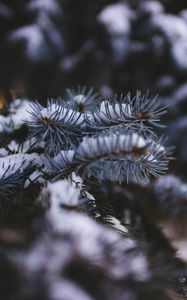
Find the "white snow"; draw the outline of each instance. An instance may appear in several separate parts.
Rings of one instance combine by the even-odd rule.
[[[143,148],[147,146],[147,143],[145,139],[136,133],[132,133],[134,134],[128,134],[124,135],[120,134],[120,135],[113,134],[109,136],[101,136],[97,138],[85,138],[81,143],[77,151],[78,156],[82,156],[84,160],[85,154],[86,152],[86,157],[90,157],[96,155],[96,157],[99,153],[103,153],[107,152],[110,156],[110,153],[119,151],[131,151],[135,148]]]
[[[61,10],[60,11],[60,7],[56,1],[52,0],[35,0],[30,2],[29,2],[27,6],[26,6],[29,12],[32,11],[36,13],[40,12],[38,13],[44,12],[48,13],[50,12],[51,14],[58,15]]]
[[[28,112],[31,102],[25,99],[26,100],[17,99],[11,104],[10,109],[10,113],[7,117],[0,115],[0,132],[3,131],[4,127],[5,127],[9,130],[14,130],[20,128],[22,124],[23,125],[25,121],[29,120],[30,116],[30,115]]]
[[[0,178],[6,178],[13,174],[18,170],[22,172],[30,165],[35,163],[37,162],[38,154],[35,153],[31,154],[25,154],[19,153],[21,154],[8,155],[10,156],[2,157],[0,159]]]
[[[122,3],[118,3],[116,4],[112,4],[105,7],[98,16],[98,21],[106,26],[107,30],[112,34],[118,35],[120,34],[124,35],[125,34],[129,34],[131,29],[131,28],[129,20],[130,15],[130,11],[127,6]]]
[[[171,48],[171,54],[173,61],[175,64],[175,65],[179,70],[187,72],[187,37],[186,35],[186,39],[183,39],[179,41],[178,42],[173,44]]]
[[[37,61],[39,56],[38,53],[43,52],[43,47],[45,44],[45,38],[41,29],[37,24],[32,24],[30,25],[26,25],[17,29],[10,33],[9,38],[12,43],[19,41],[17,40],[24,41],[25,41],[25,50],[28,56],[31,60],[35,60]]]
[[[70,181],[66,180],[60,180],[54,183],[49,183],[47,187],[42,190],[41,197],[42,204],[45,206],[48,202],[50,206],[50,207],[47,213],[46,217],[50,222],[56,230],[60,230],[63,219],[62,221],[64,207],[74,207],[78,205],[79,204],[79,200],[81,188],[79,187],[75,187]]]
[[[55,171],[53,167],[53,162],[56,167],[57,165],[58,170],[61,171],[67,166],[67,164],[71,163],[73,160],[75,151],[73,150],[62,150],[53,158],[51,160],[49,159],[44,156],[41,159],[44,165],[44,170],[49,173],[53,173]],[[52,165],[51,167],[51,163],[52,161]]]
[[[158,18],[158,15],[157,15],[152,18],[152,24],[155,29],[160,29],[168,39],[171,43],[175,43],[177,41],[182,40],[180,39],[186,40],[187,38],[187,25],[185,21],[178,17],[173,15],[167,14],[160,14]]]
[[[71,124],[74,125],[80,125],[84,122],[84,118],[83,115],[78,112],[73,111],[72,109],[66,108],[64,106],[64,108],[56,103],[51,103],[48,108],[43,108],[40,112],[40,116],[38,117],[41,117],[49,119],[54,119],[54,118],[58,121],[62,120],[63,118],[64,123],[69,122],[70,122],[71,119]]]
[[[108,117],[107,115],[109,114],[111,119],[113,117],[114,121],[117,120],[120,115],[126,116],[128,119],[128,116],[132,114],[130,105],[125,103],[120,104],[118,103],[113,104],[113,105],[107,101],[103,101],[100,106],[99,109],[99,113],[94,113],[94,116],[97,121],[100,121],[100,117],[104,122],[108,123],[106,122],[110,123],[111,121]]]
[[[50,201],[51,203],[50,214],[53,214],[59,206],[60,210],[61,210],[60,205],[64,206],[63,205],[71,207],[77,206],[79,202],[80,191],[80,187],[77,187],[73,186],[71,182],[67,180],[59,180],[58,182],[52,183],[49,184],[46,191],[50,194]]]
[[[81,94],[77,95],[76,95],[73,97],[74,101],[78,103],[78,104],[85,103],[87,99],[87,97],[85,95]]]

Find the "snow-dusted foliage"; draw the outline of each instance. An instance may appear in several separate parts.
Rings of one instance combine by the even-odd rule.
[[[0,193],[1,197],[3,197],[7,198],[11,195],[12,195],[16,192],[19,187],[23,188],[24,184],[24,183],[27,178],[32,172],[37,164],[37,154],[15,154],[13,155],[9,155],[5,157],[0,158]]]
[[[185,1],[153,0],[23,0],[0,1],[0,222],[0,299],[5,300],[160,300],[176,300],[187,299],[187,228],[186,224],[187,204],[187,85],[187,11]],[[170,145],[175,145],[174,155]]]
[[[29,101],[25,99],[26,100],[21,99],[17,99],[12,103],[11,104],[9,108],[9,115],[7,116],[0,115],[0,132],[2,132],[6,130],[8,132],[18,129],[23,125],[25,121],[29,119],[29,112],[28,114],[29,106],[30,106],[32,102]]]
[[[33,103],[30,109],[30,119],[28,122],[29,127],[33,130],[31,136],[37,136],[39,142],[42,141],[47,141],[54,151],[59,151],[63,147],[70,147],[73,142],[75,143],[77,139],[81,136],[81,129],[85,128],[82,126],[84,119],[81,113],[77,112],[72,109],[65,108],[60,102],[48,101],[47,107],[45,108],[38,103]]]
[[[154,132],[154,126],[159,127],[160,118],[166,111],[165,107],[161,107],[157,97],[151,99],[146,95],[142,95],[139,91],[134,98],[129,94],[125,97],[119,97],[115,96],[113,103],[111,99],[103,99],[98,94],[93,93],[92,89],[88,90],[79,87],[77,91],[68,89],[65,97],[58,100],[48,100],[46,108],[37,102],[31,103],[25,100],[22,109],[19,103],[12,104],[9,115],[3,118],[9,120],[12,118],[12,122],[18,131],[18,124],[25,125],[29,130],[26,142],[24,139],[22,143],[15,141],[9,141],[6,146],[1,148],[0,179],[3,185],[5,180],[8,188],[8,180],[13,178],[15,182],[10,181],[10,188],[7,194],[11,193],[11,188],[15,188],[16,180],[19,186],[19,177],[23,178],[24,170],[30,168],[30,162],[34,152],[44,153],[39,155],[35,161],[35,167],[29,177],[25,186],[29,185],[29,178],[32,182],[36,180],[40,184],[49,178],[53,181],[61,178],[66,179],[74,171],[85,180],[92,177],[99,181],[135,182],[144,183],[149,181],[152,176],[158,176],[164,173],[167,169],[169,161],[171,157],[171,148],[164,145],[164,138],[159,139]],[[26,114],[22,115],[19,120],[20,111],[25,111],[25,106],[27,107]],[[4,125],[4,132],[7,132],[7,125]],[[6,189],[3,193],[6,197]]]
[[[68,89],[66,90],[66,94],[67,100],[66,98],[67,106],[71,109],[73,109],[81,113],[85,113],[86,111],[90,111],[94,109],[95,106],[99,103],[100,99],[98,93],[94,92],[93,88],[88,89],[85,87],[80,87],[80,86],[76,89]]]
[[[75,153],[75,161],[78,165],[78,170],[83,169],[83,174],[87,174],[88,177],[93,176],[101,180],[109,180],[122,182],[123,181],[130,182],[128,180],[140,182],[149,181],[150,175],[158,176],[167,170],[167,166],[169,161],[169,153],[168,149],[153,141],[147,141],[140,135],[136,133],[126,134],[111,134],[107,136],[101,136],[94,138],[85,138]]]

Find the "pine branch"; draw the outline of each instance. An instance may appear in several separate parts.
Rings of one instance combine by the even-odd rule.
[[[67,149],[72,147],[72,145],[77,143],[78,140],[81,136],[81,131],[84,121],[82,114],[71,109],[65,108],[60,102],[50,100],[47,104],[47,108],[42,107],[37,101],[31,105],[31,110],[29,111],[30,115],[30,120],[26,122],[31,131],[30,137],[37,137],[38,143],[41,141],[47,141],[48,146],[55,152],[59,152],[61,148]]]

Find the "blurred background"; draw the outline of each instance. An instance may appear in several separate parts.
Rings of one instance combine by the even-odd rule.
[[[107,0],[24,0],[5,0],[0,2],[0,88],[6,99],[10,99],[12,95],[23,95],[45,101],[47,97],[57,97],[62,95],[65,88],[80,85],[92,86],[99,90],[105,95],[110,95],[116,92],[126,92],[138,89],[145,91],[150,90],[153,94],[158,93],[162,96],[170,96],[177,91],[177,97],[184,97],[187,71],[187,1],[164,0],[156,1],[132,0],[117,1]]]

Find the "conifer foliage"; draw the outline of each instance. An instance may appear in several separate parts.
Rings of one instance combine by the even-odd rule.
[[[167,172],[169,163],[173,157],[173,147],[167,145],[167,139],[163,136],[158,136],[157,132],[164,126],[160,124],[161,116],[166,113],[167,107],[160,105],[158,98],[151,98],[138,92],[133,98],[130,94],[124,96],[109,98],[104,98],[91,89],[79,88],[77,89],[68,89],[63,97],[56,100],[48,100],[45,107],[37,101],[33,102],[26,100],[15,100],[6,109],[6,114],[1,115],[0,182],[0,195],[2,203],[7,203],[13,201],[23,209],[23,197],[28,197],[30,206],[36,206],[36,210],[41,209],[45,211],[44,219],[50,226],[55,233],[74,235],[77,230],[78,244],[77,252],[81,251],[81,231],[76,229],[89,223],[91,217],[104,222],[126,236],[128,229],[123,223],[128,222],[134,231],[138,219],[143,229],[145,220],[141,211],[143,206],[147,215],[147,204],[142,196],[147,194],[150,188],[149,182]],[[151,195],[158,207],[162,201],[162,197],[166,198],[167,190],[164,185],[164,179],[160,188],[160,180],[153,185]],[[40,271],[40,262],[35,254],[35,245],[21,263],[21,274],[29,270],[29,256],[31,255],[38,266],[33,273],[34,279]],[[147,258],[138,252],[142,261],[142,272],[144,272],[144,282],[149,282],[151,278],[147,268]],[[136,187],[134,191],[136,193],[139,188],[144,190],[139,193],[140,201],[133,195],[133,204],[129,197],[132,185]],[[113,196],[118,194],[124,197],[124,204],[120,201],[113,205]],[[132,235],[127,236],[118,247],[127,247],[129,237],[131,244]],[[55,251],[58,251],[56,236],[50,236]],[[119,209],[128,215],[128,221],[123,220],[122,216],[117,214]],[[44,243],[42,235],[38,242],[41,248],[37,250],[41,254]],[[111,244],[109,240],[114,238],[112,232],[102,244]],[[89,235],[96,231],[105,230],[95,225],[95,229],[90,229]],[[139,286],[140,275],[135,271],[137,278],[133,282]],[[88,267],[95,261],[88,257]],[[165,194],[160,197],[159,192],[162,187]],[[92,246],[96,247],[93,253],[97,256],[98,246]],[[135,244],[132,244],[133,251],[138,251]],[[166,257],[172,249],[170,247],[165,253]],[[85,260],[90,251],[86,254],[81,253]],[[133,253],[131,261],[132,265],[135,258]],[[65,291],[69,293],[70,289],[65,286]],[[80,211],[85,212],[88,216],[83,216]],[[76,269],[76,263],[72,262],[72,266]],[[155,287],[157,293],[163,292]],[[68,270],[71,274],[71,267],[67,266]],[[158,234],[157,238],[160,245],[160,238]],[[91,244],[98,243],[94,239]],[[33,279],[28,279],[30,285]],[[123,278],[128,275],[125,271]],[[100,268],[104,268],[103,261]],[[175,206],[171,204],[171,210]],[[117,211],[114,205],[118,205]],[[73,277],[77,271],[73,271]],[[118,258],[122,255],[117,253]],[[58,257],[60,263],[62,258]],[[123,190],[126,185],[127,190]]]
[[[115,102],[110,99],[100,99],[100,103],[93,103],[97,94],[89,90],[86,94],[85,89],[80,90],[81,94],[75,93],[75,91],[67,89],[67,95],[58,100],[48,100],[46,108],[37,102],[27,104],[27,119],[22,123],[28,127],[29,133],[26,140],[31,144],[30,150],[35,158],[35,169],[40,167],[46,175],[56,176],[64,178],[70,175],[73,171],[84,179],[92,177],[99,181],[104,181],[109,180],[119,182],[127,182],[131,181],[140,183],[149,182],[151,177],[158,177],[167,171],[169,161],[171,157],[172,148],[164,145],[164,137],[158,138],[154,131],[154,126],[159,126],[160,117],[166,112],[166,108],[159,105],[158,98],[150,99],[139,92],[132,99],[129,94],[125,97],[115,97]],[[24,168],[25,161],[30,160],[29,154],[25,154],[25,160],[23,160],[21,154],[14,154],[13,158],[18,156],[22,162],[17,168],[17,163],[12,162],[12,155],[5,158],[10,164],[4,163],[1,166],[1,180],[2,184],[10,178],[10,186],[7,192],[10,193],[16,182],[11,185],[11,181],[12,175],[17,174],[18,185],[23,172],[18,170],[28,168],[29,164]],[[43,153],[39,159],[37,153],[33,153],[32,147],[43,147]],[[83,107],[82,111],[76,108],[77,103]],[[90,109],[90,105],[95,106],[95,109]],[[50,164],[50,172],[46,170]],[[24,149],[23,145],[18,149]],[[8,175],[11,169],[11,176]],[[3,194],[7,195],[4,190]]]
[[[5,0],[0,2],[0,219],[0,300],[143,300],[176,300],[187,299],[186,215],[187,211],[187,117],[187,86],[186,82],[187,68],[187,13],[185,1],[145,0]]]

